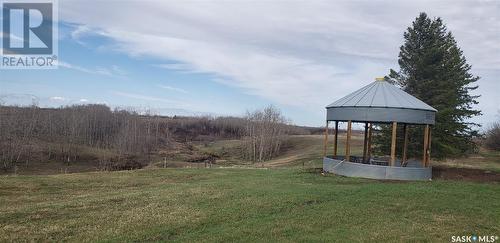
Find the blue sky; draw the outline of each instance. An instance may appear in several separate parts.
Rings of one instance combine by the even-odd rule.
[[[243,115],[247,109],[253,110],[274,103],[297,125],[323,125],[326,105],[387,73],[390,68],[397,69],[397,56],[404,30],[422,10],[433,16],[441,16],[455,36],[473,68],[473,73],[482,77],[477,93],[481,94],[479,109],[483,110],[484,115],[474,120],[485,125],[497,118],[500,103],[496,93],[500,90],[500,22],[498,14],[500,7],[499,1],[416,1],[396,3],[388,1],[290,2],[286,4],[282,3],[240,1],[236,2],[216,2],[150,1],[59,1],[59,55],[60,67],[56,70],[0,70],[0,98],[6,104],[28,104],[34,99],[40,106],[56,106],[89,103],[104,103],[114,107],[129,107],[142,110],[149,109],[156,113],[188,115],[192,114]]]

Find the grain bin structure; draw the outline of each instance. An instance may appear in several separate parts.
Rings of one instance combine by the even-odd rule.
[[[387,82],[382,78],[377,78],[376,81],[336,101],[326,107],[327,113],[323,157],[323,171],[346,176],[380,179],[411,180],[429,180],[432,176],[432,169],[430,165],[430,153],[431,127],[435,122],[435,115],[437,110],[422,101]],[[372,156],[372,131],[374,124],[390,124],[392,128],[391,155],[378,157]],[[407,155],[409,125],[416,125],[423,128],[423,154],[421,160],[408,160]],[[364,123],[363,155],[357,157],[351,153],[352,123]],[[338,146],[339,122],[347,123],[345,143],[345,150],[343,155],[339,155]],[[404,135],[403,150],[399,160],[396,154],[396,138],[398,126],[402,126]],[[334,122],[333,141],[333,151],[328,150],[328,127],[330,122]]]

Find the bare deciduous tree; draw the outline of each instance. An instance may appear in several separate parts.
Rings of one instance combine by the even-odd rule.
[[[251,112],[247,112],[246,119],[246,143],[247,157],[251,160],[260,162],[271,159],[277,155],[278,155],[285,136],[287,127],[286,120],[282,115],[279,109],[278,109],[273,106],[269,106],[264,109]]]
[[[485,143],[486,147],[492,150],[495,150],[500,151],[500,121],[498,122],[493,123],[486,133]]]
[[[90,104],[86,105],[76,105],[57,108],[40,108],[35,105],[26,107],[6,106],[0,105],[0,167],[5,171],[11,170],[15,166],[23,165],[27,166],[33,162],[57,161],[72,164],[85,160],[92,159],[99,163],[99,168],[104,170],[128,167],[119,164],[140,160],[145,163],[151,160],[150,156],[161,147],[167,148],[171,141],[181,142],[200,141],[212,141],[218,139],[238,139],[245,138],[248,159],[255,161],[263,161],[275,157],[281,149],[283,138],[286,133],[305,134],[308,130],[296,126],[286,125],[286,120],[276,108],[271,106],[259,111],[249,112],[245,118],[233,117],[213,117],[209,116],[195,117],[168,117],[155,115],[150,111],[140,112],[130,109],[118,109],[112,110],[105,105]]]

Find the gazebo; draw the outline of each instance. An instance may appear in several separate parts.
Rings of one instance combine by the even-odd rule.
[[[430,180],[432,176],[432,170],[430,163],[431,125],[435,124],[435,114],[437,110],[422,101],[387,82],[382,78],[377,78],[376,81],[336,101],[326,107],[327,111],[323,157],[323,171],[346,176],[379,179],[410,180]],[[391,156],[372,157],[372,124],[392,124]],[[413,160],[409,161],[407,157],[408,137],[408,125],[419,125],[424,126],[423,148],[423,155],[421,161]],[[352,123],[362,123],[364,127],[363,152],[362,156],[351,155]],[[344,156],[338,154],[338,144],[339,122],[347,122]],[[396,143],[397,129],[398,125],[403,125],[404,139],[403,150],[401,160],[396,157]],[[334,122],[334,131],[333,154],[329,155],[328,142],[329,122]]]

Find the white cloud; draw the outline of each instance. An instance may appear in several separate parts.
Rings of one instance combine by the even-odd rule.
[[[189,64],[183,63],[167,63],[163,64],[154,64],[153,66],[162,68],[175,71],[186,73],[197,73],[196,68]]]
[[[83,98],[78,101],[81,103],[87,103],[90,101],[87,99]]]
[[[90,30],[116,41],[116,49],[132,56],[151,56],[167,62],[179,62],[159,65],[165,68],[191,72],[200,72],[214,74],[214,81],[237,87],[250,94],[257,95],[278,103],[300,107],[314,111],[318,116],[324,112],[323,106],[382,75],[387,74],[389,68],[397,68],[397,57],[404,32],[421,10],[432,16],[441,16],[452,31],[474,69],[500,70],[500,1],[344,1],[322,2],[317,1],[279,2],[180,2],[151,0],[118,2],[108,1],[61,2],[60,12],[63,20],[83,25],[73,33],[77,38]],[[499,103],[495,93],[500,89],[500,85],[495,76],[486,75],[479,84],[489,87],[493,86],[495,90],[479,89],[482,94],[481,103]],[[491,108],[480,105],[490,113]]]
[[[84,46],[88,46],[82,39],[83,37],[91,35],[94,35],[95,30],[86,25],[76,25],[74,30],[70,32],[70,35],[73,40],[80,44]]]
[[[168,90],[177,92],[181,93],[186,94],[189,92],[185,90],[184,89],[170,86],[166,85],[158,85],[159,88],[160,86],[160,88]]]
[[[71,38],[75,40],[79,40],[82,37],[93,33],[94,31],[93,29],[86,25],[77,25],[75,29],[71,32]]]
[[[78,71],[91,74],[102,75],[111,77],[114,76],[122,76],[126,75],[126,72],[122,70],[122,69],[115,65],[112,65],[110,68],[98,67],[92,69],[68,63],[63,61],[59,61],[58,63],[59,67],[61,67]]]
[[[55,101],[66,101],[67,99],[67,98],[59,96],[52,96],[54,97],[49,97],[50,100]]]

